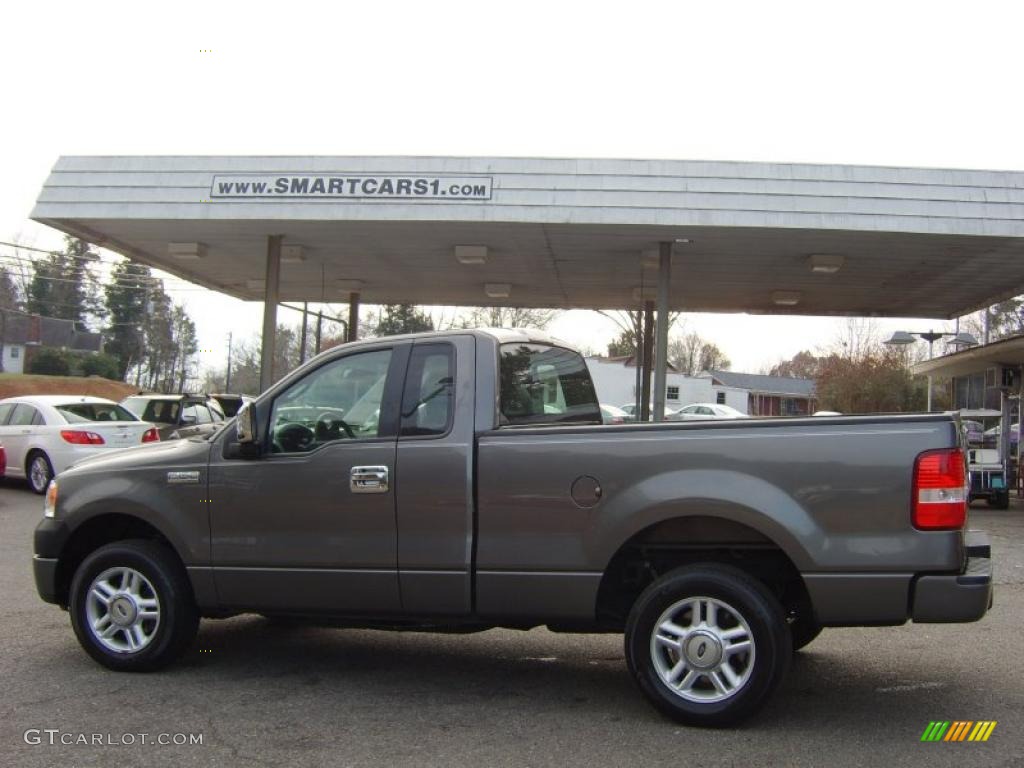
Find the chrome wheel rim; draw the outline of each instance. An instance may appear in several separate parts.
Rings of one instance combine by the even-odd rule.
[[[30,479],[35,490],[41,491],[45,489],[49,481],[49,469],[45,459],[41,456],[37,456],[32,462],[30,469]]]
[[[691,702],[712,703],[724,700],[736,694],[748,683],[754,667],[756,652],[753,635],[747,622],[737,610],[722,600],[704,596],[686,598],[671,605],[656,622],[651,634],[650,651],[655,671],[661,681],[673,694]]]
[[[104,570],[94,579],[89,588],[86,600],[87,627],[97,642],[110,651],[127,654],[138,653],[151,643],[160,625],[161,611],[160,600],[150,581],[140,571],[127,567],[118,567]]]

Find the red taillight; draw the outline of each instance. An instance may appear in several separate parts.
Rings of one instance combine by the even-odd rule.
[[[962,528],[965,524],[968,501],[967,476],[963,452],[959,448],[928,451],[920,454],[915,462],[912,503],[914,527],[927,530],[946,530]]]
[[[160,440],[159,434],[156,428],[150,428],[143,434],[142,439],[142,443],[155,442]]]
[[[102,436],[96,433],[88,431],[72,430],[62,430],[60,433],[63,440],[71,444],[80,445],[99,445],[105,442]]]

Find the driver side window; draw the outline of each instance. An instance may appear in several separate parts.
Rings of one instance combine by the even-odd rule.
[[[270,419],[271,444],[273,453],[306,453],[332,441],[374,438],[379,435],[381,406],[392,350],[378,350],[348,356],[322,366],[301,379],[275,398]]]

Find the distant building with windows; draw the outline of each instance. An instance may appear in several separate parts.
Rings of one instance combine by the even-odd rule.
[[[674,410],[693,403],[715,403],[727,405],[747,414],[749,401],[746,391],[729,385],[716,383],[704,376],[692,377],[679,372],[669,364],[666,379],[666,406]],[[593,379],[598,398],[601,403],[617,406],[635,402],[637,393],[637,366],[635,356],[601,357],[587,357],[587,365]]]
[[[753,416],[790,416],[811,415],[816,409],[815,382],[811,379],[795,378],[717,370],[704,372],[701,377],[706,377],[716,386],[737,388],[746,391],[748,401],[746,407],[741,409]]]
[[[101,334],[77,330],[72,320],[33,315],[7,310],[0,310],[0,359],[2,363],[2,373],[24,373],[27,366],[26,356],[30,358],[36,349],[51,348],[93,353],[102,351],[103,340]]]

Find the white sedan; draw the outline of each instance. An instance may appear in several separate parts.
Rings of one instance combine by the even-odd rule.
[[[141,421],[123,407],[112,401],[99,398],[61,395],[15,397],[0,400],[0,438],[7,452],[7,477],[25,477],[36,493],[44,494],[51,478],[79,460],[101,451],[129,447],[159,440],[158,433],[152,424]]]
[[[749,416],[727,405],[712,403],[695,403],[684,407],[677,412],[677,419],[682,420],[738,419],[750,418]]]

